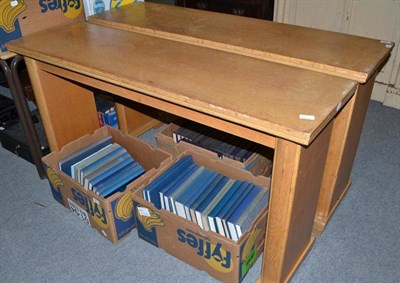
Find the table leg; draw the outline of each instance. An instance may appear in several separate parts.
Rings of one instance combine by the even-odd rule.
[[[329,220],[340,202],[346,193],[351,183],[350,176],[362,130],[375,79],[374,75],[364,84],[359,84],[356,93],[338,114],[334,120],[332,136],[329,147],[327,160],[317,208],[316,216],[313,230],[314,234],[319,235],[323,232]]]
[[[261,282],[281,282],[288,281],[309,251],[315,239],[312,235],[312,231],[320,188],[322,180],[329,142],[333,126],[332,121],[307,148],[303,146],[281,139],[277,139],[274,161],[268,222],[267,227],[267,237],[265,242],[264,257]]]

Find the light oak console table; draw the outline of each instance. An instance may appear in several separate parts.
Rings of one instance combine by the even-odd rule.
[[[377,73],[389,56],[394,44],[389,42],[297,26],[249,18],[182,8],[151,3],[138,3],[107,11],[106,13],[89,17],[89,22],[100,25],[107,26],[210,48],[243,55],[251,57],[354,80],[358,83],[356,94],[347,105],[340,105],[344,108],[335,117],[333,123],[333,132],[331,141],[318,203],[313,232],[318,235],[322,233],[333,213],[351,184],[350,176],[375,78]]]
[[[361,85],[350,79],[273,62],[245,55],[188,43],[95,24],[74,23],[34,34],[8,44],[9,50],[24,56],[51,150],[59,150],[63,145],[99,128],[92,88],[102,89],[124,99],[170,113],[245,138],[274,149],[274,160],[269,211],[261,278],[262,282],[280,282],[289,280],[300,263],[310,250],[315,239],[312,233],[321,185],[325,181],[328,164],[337,157],[332,155],[332,147],[348,147],[352,156],[357,146],[347,145],[353,121],[361,128],[362,124],[356,110],[358,106],[365,115],[367,101],[361,104],[358,100],[366,101],[364,93],[370,91],[371,83]],[[342,159],[337,166],[335,159],[334,166],[342,168]],[[377,71],[375,67],[370,77]]]

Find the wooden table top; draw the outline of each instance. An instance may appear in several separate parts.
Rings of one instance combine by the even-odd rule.
[[[356,82],[337,77],[235,54],[126,31],[85,23],[74,23],[65,26],[49,29],[43,32],[39,32],[8,43],[8,48],[13,52],[130,89],[185,107],[302,144],[308,145],[329,122],[340,108],[355,92]],[[310,115],[313,120],[301,119],[299,115]]]
[[[250,18],[173,6],[145,2],[127,5],[116,9],[112,9],[102,14],[89,17],[89,22],[133,31],[209,47],[247,55],[266,60],[313,70],[354,80],[363,83],[379,68],[389,55],[394,45],[393,43],[339,33]]]

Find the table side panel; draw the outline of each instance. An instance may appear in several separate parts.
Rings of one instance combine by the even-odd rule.
[[[356,94],[334,120],[334,129],[330,145],[326,167],[315,220],[317,225],[321,231],[316,231],[318,234],[322,232],[338,203],[349,186],[352,167],[354,162],[366,115],[376,74],[374,74],[366,84],[359,84]]]
[[[338,199],[341,194],[341,192],[346,186],[349,181],[352,167],[354,162],[364,123],[374,83],[374,76],[365,84],[360,84],[357,91],[355,98],[354,110],[353,110],[348,132],[345,146],[343,152],[343,156],[342,163],[338,172],[338,176],[333,196],[333,202]]]
[[[318,198],[321,186],[328,150],[329,142],[332,134],[333,122],[331,122],[315,140],[309,147],[302,147],[301,158],[296,186],[296,191],[294,197],[295,200],[292,208],[293,212],[289,226],[289,236],[287,248],[288,251],[287,256],[289,258],[298,259],[299,253],[303,251],[304,247],[300,245],[298,239],[307,239],[312,232],[318,202]],[[292,264],[287,264],[284,269],[284,274],[288,274],[291,270]]]
[[[321,216],[328,215],[331,207],[332,196],[340,167],[343,157],[343,153],[349,130],[350,122],[354,107],[355,97],[354,95],[347,104],[343,108],[334,119],[333,124],[333,130],[329,146],[327,161],[325,165],[325,170],[320,192],[316,218]]]
[[[263,278],[267,282],[280,282],[288,280],[293,273],[293,267],[298,266],[302,259],[301,257],[307,254],[306,249],[310,248],[311,235],[318,198],[321,183],[333,124],[330,123],[313,142],[310,146],[304,147],[278,138],[276,145],[271,189],[270,212],[267,227],[267,238],[264,249]]]
[[[36,62],[26,57],[25,60],[38,106],[41,115],[49,145],[52,151],[58,151],[66,144],[80,137],[85,134],[92,132],[99,127],[93,92],[67,80],[58,77],[39,69]]]
[[[136,137],[142,134],[146,131],[152,128],[157,125],[159,125],[163,122],[157,117],[157,110],[153,109],[137,103],[123,103],[115,101],[115,106],[117,114],[118,120],[119,128],[124,134],[128,134]]]

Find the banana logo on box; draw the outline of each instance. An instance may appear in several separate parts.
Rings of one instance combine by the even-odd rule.
[[[153,227],[160,226],[165,226],[165,224],[161,217],[153,211],[152,210],[145,207],[139,205],[136,212],[137,218],[140,222],[146,231],[151,231]],[[144,214],[143,211],[148,211]]]
[[[135,2],[137,1],[131,0],[111,0],[111,9],[113,8],[117,8],[125,5],[128,4]]]
[[[10,33],[14,31],[15,29],[15,22],[19,14],[21,14],[27,7],[24,0],[0,0],[0,26],[5,32]]]
[[[257,225],[249,236],[247,240],[243,249],[242,256],[241,260],[242,262],[247,261],[254,248],[254,246],[261,232],[262,226],[263,225]]]
[[[64,184],[62,180],[52,168],[48,167],[47,167],[46,171],[48,180],[50,185],[53,196],[57,201],[63,205],[64,205],[64,202],[61,190],[62,190]]]
[[[63,185],[63,183],[61,179],[52,168],[48,167],[47,169],[47,173],[48,179],[51,185],[52,185],[55,190],[59,190]]]
[[[62,0],[62,11],[65,17],[72,19],[77,17],[81,12],[82,9],[81,0]]]
[[[116,205],[116,217],[121,220],[126,221],[130,219],[131,219],[133,212],[133,201],[131,197],[131,193],[127,193],[119,199]]]
[[[265,225],[260,224],[256,226],[248,237],[245,243],[241,246],[240,267],[240,274],[239,278],[243,278],[248,272],[250,268],[254,263],[257,258],[257,251],[260,238],[262,235],[261,231],[262,232],[264,228],[265,230]]]

